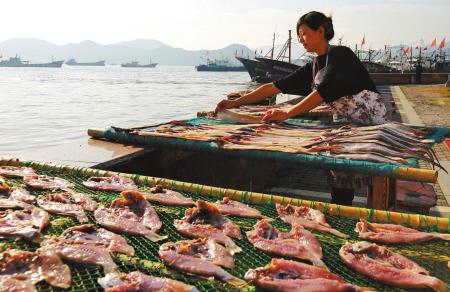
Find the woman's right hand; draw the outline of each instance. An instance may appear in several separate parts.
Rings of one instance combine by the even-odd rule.
[[[215,111],[214,109],[214,114],[216,114],[222,109],[226,109],[235,107],[237,105],[235,100],[231,100],[225,99],[223,100],[221,100],[216,106]]]

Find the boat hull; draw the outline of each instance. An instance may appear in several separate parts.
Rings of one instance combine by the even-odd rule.
[[[252,79],[254,79],[256,76],[256,69],[258,62],[258,61],[246,58],[240,57],[236,57],[236,59],[240,61],[246,69]]]
[[[126,68],[152,68],[156,67],[158,63],[152,63],[150,64],[142,65],[126,64],[122,64],[121,67]]]
[[[64,62],[65,61],[54,61],[56,62],[37,64],[29,64],[25,63],[19,64],[4,64],[0,63],[0,67],[34,67],[43,68],[41,67],[50,68],[61,68],[61,67]]]
[[[195,67],[197,71],[202,71],[221,72],[245,72],[248,70],[243,66],[228,66],[210,65],[199,65]]]

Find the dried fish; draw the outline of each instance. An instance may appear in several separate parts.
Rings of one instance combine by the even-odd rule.
[[[133,190],[137,189],[137,187],[133,180],[129,178],[121,176],[111,176],[109,177],[91,177],[86,181],[82,182],[84,186],[90,189],[96,190],[111,191],[117,191],[119,192],[127,190]]]
[[[54,190],[59,189],[64,190],[68,190],[74,186],[73,184],[64,179],[58,177],[54,177],[43,175],[34,175],[32,176],[28,176],[24,177],[24,181],[26,185],[34,189],[49,190]]]
[[[199,199],[196,203],[196,207],[186,210],[185,217],[181,220],[175,220],[174,225],[178,232],[184,235],[195,238],[211,238],[224,245],[233,253],[240,252],[241,250],[233,241],[230,237],[241,239],[242,237],[240,232],[240,228],[229,219],[223,216],[214,204],[208,203]]]
[[[31,168],[27,167],[15,166],[0,166],[0,176],[14,178],[22,178],[26,176],[31,176],[36,175],[35,171]]]
[[[60,288],[69,288],[71,285],[71,276],[69,267],[63,263],[57,255],[39,250],[36,252],[32,252],[13,249],[0,254],[0,291],[37,291],[34,285],[43,280],[53,286]]]
[[[450,234],[428,233],[419,231],[399,225],[395,224],[388,224],[370,223],[363,219],[359,219],[361,220],[356,225],[355,231],[358,232],[361,239],[385,243],[408,243],[412,244],[421,242],[429,240],[436,238],[449,241],[450,239]]]
[[[99,279],[98,282],[106,292],[155,292],[159,291],[166,292],[198,292],[198,290],[193,286],[182,283],[182,282],[166,278],[150,276],[138,271],[135,271],[128,274],[118,273],[109,273],[104,277]]]
[[[224,261],[221,256],[216,253],[225,253],[225,251],[220,249],[216,251],[213,249],[218,247],[220,245],[214,245],[213,241],[198,240],[200,241],[183,241],[175,243],[169,242],[161,245],[159,252],[160,257],[165,264],[173,268],[184,272],[190,274],[198,275],[204,277],[216,278],[236,287],[243,288],[246,284],[246,282],[232,275],[221,267],[225,264],[229,266],[230,260],[230,255],[225,255],[228,259]],[[196,247],[200,247],[202,251],[196,251]]]
[[[339,237],[345,238],[349,236],[337,230],[332,228],[326,221],[324,214],[318,210],[310,208],[306,206],[299,206],[276,204],[276,208],[279,216],[283,221],[289,224],[295,225],[297,224],[303,226],[304,228],[326,232],[333,234]]]
[[[247,205],[237,201],[232,200],[228,197],[224,197],[221,201],[217,201],[213,204],[217,207],[221,214],[226,215],[230,215],[239,217],[252,218],[263,218],[263,217],[259,211]]]
[[[17,238],[23,238],[27,240],[34,241],[39,241],[41,236],[41,232],[50,222],[50,218],[49,214],[45,211],[36,207],[31,209],[17,210],[16,211],[10,210],[0,211],[0,238],[8,237]]]
[[[245,279],[254,284],[259,288],[266,289],[270,291],[290,292],[299,291],[330,292],[341,292],[364,291],[358,287],[347,283],[338,276],[330,272],[325,269],[309,265],[299,262],[281,259],[273,259],[270,263],[263,267],[248,270],[245,275]]]
[[[94,213],[94,217],[99,224],[113,231],[136,235],[143,236],[152,241],[157,241],[165,239],[168,236],[161,236],[155,233],[163,226],[155,210],[145,198],[139,192],[133,191],[125,191],[121,193],[122,198],[114,200],[109,208],[103,207],[99,207]]]
[[[399,254],[393,252],[386,248],[377,245],[373,243],[363,242],[358,242],[354,244],[348,243],[342,246],[339,252],[341,258],[345,264],[358,272],[376,280],[384,283],[405,288],[424,288],[428,287],[436,291],[445,291],[445,284],[440,280],[434,277],[429,276],[429,272],[411,260]]]
[[[263,219],[257,223],[252,231],[247,232],[247,238],[256,248],[266,252],[272,254],[311,261],[315,266],[322,267],[326,267],[322,259],[323,256],[320,244],[316,237],[305,229],[300,225],[293,225],[290,232],[281,232],[270,224],[268,219]]]
[[[163,205],[174,206],[191,206],[195,205],[194,201],[190,198],[184,196],[180,193],[175,191],[163,188],[161,185],[157,185],[147,192],[141,192],[148,201],[159,204]]]
[[[40,207],[50,213],[55,214],[59,214],[76,217],[80,222],[87,222],[88,219],[84,211],[94,211],[97,207],[96,202],[86,195],[81,193],[69,192],[64,192],[62,193],[51,193],[44,195],[42,195],[37,198],[37,202]]]

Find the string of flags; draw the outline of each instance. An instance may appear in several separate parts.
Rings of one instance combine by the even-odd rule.
[[[411,46],[412,47],[407,47],[403,49],[402,53],[405,55],[412,52],[413,51],[413,47]],[[446,44],[446,39],[445,36],[439,44],[438,48],[441,49],[445,48]],[[432,47],[436,47],[437,43],[437,39],[435,37],[432,41],[430,47],[429,45],[430,50]],[[424,51],[428,50],[428,46],[422,47],[418,45],[415,48],[416,50],[421,49]],[[364,35],[361,41],[361,47],[363,47],[366,43],[365,35]]]

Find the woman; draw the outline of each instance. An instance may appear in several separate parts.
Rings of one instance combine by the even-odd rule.
[[[313,109],[324,102],[329,105],[333,113],[333,120],[368,125],[387,123],[390,119],[390,111],[387,104],[377,90],[367,71],[357,57],[350,48],[343,46],[330,46],[329,41],[335,36],[331,17],[326,17],[323,13],[312,11],[300,17],[297,23],[297,33],[299,41],[307,52],[316,53],[314,61],[305,65],[289,75],[272,83],[266,84],[236,100],[223,100],[217,104],[215,111],[255,103],[278,93],[297,93],[307,97],[286,111],[277,109],[267,111],[263,118],[264,122],[283,120],[303,114]],[[353,190],[336,186],[337,176],[333,173],[334,187],[332,191],[332,202],[350,205],[353,198]]]

